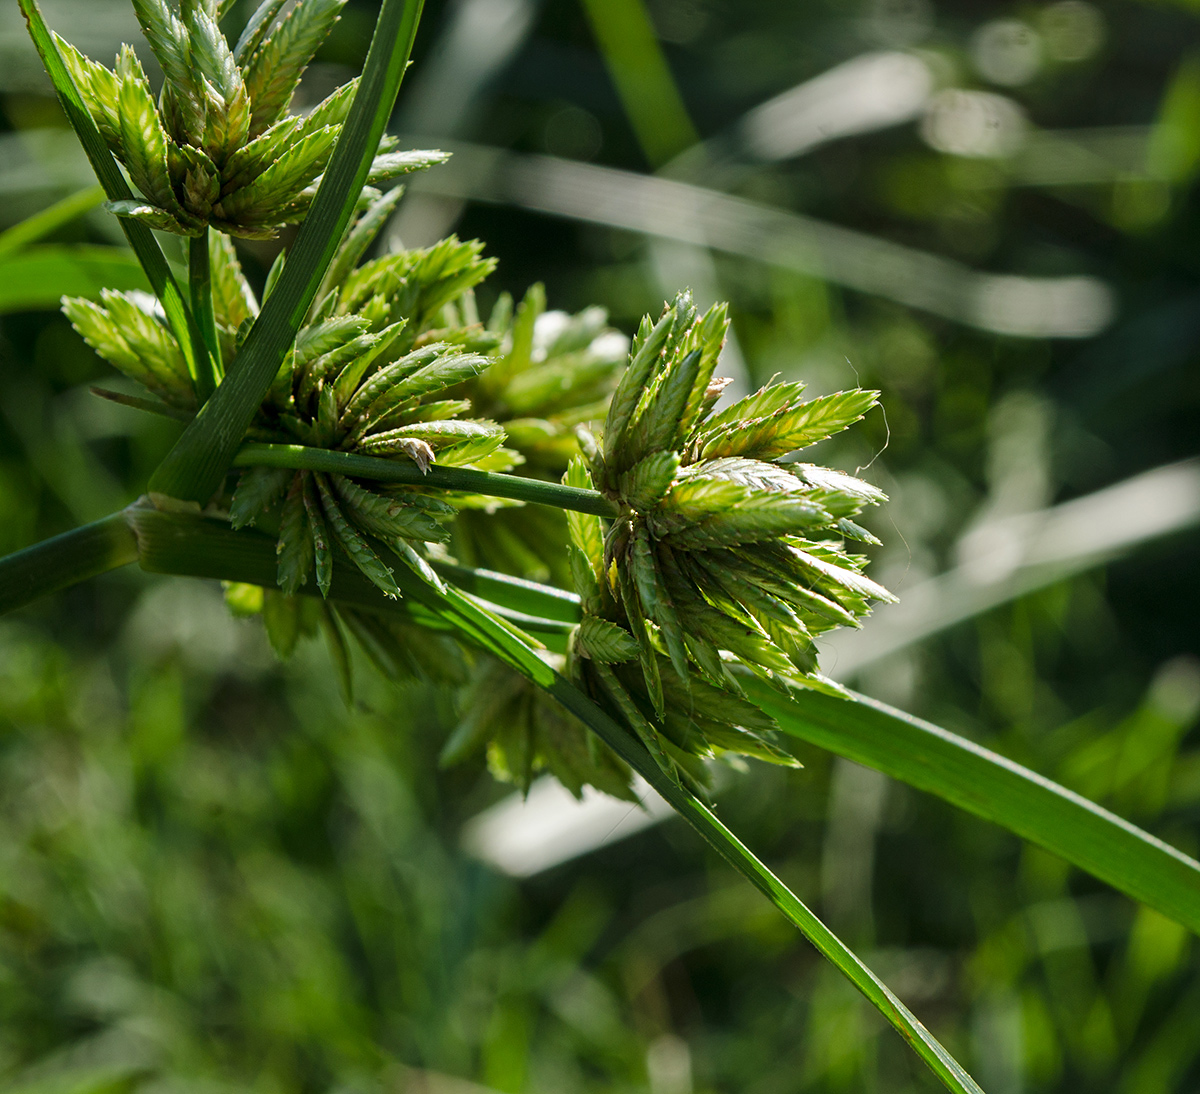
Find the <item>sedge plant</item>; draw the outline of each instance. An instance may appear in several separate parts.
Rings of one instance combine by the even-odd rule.
[[[795,767],[787,739],[803,740],[910,782],[1037,843],[1195,931],[1200,931],[1200,864],[1086,800],[953,734],[842,688],[819,672],[817,639],[831,628],[862,625],[872,605],[893,597],[864,573],[873,537],[856,519],[886,498],[868,482],[809,461],[809,447],[863,418],[879,395],[859,389],[808,399],[800,382],[775,382],[724,406],[719,364],[729,319],[722,305],[701,314],[684,291],[626,340],[596,307],[572,316],[548,310],[541,285],[481,316],[474,291],[494,267],[480,242],[455,240],[367,257],[403,189],[377,187],[444,160],[442,153],[398,149],[385,131],[416,30],[421,0],[383,0],[363,73],[303,116],[288,113],[293,90],[345,0],[265,0],[235,36],[227,32],[228,0],[132,0],[166,81],[156,97],[130,46],[107,69],[47,29],[35,0],[19,0],[48,73],[153,290],[64,299],[64,313],[95,351],[145,391],[97,394],[183,423],[182,434],[133,507],[0,560],[0,605],[5,611],[121,565],[222,580],[233,612],[261,616],[273,647],[287,657],[302,634],[321,629],[348,700],[356,645],[386,677],[430,676],[461,688],[461,720],[441,752],[447,765],[482,751],[495,774],[524,788],[547,771],[578,796],[586,786],[629,799],[638,774],[791,921],[872,1002],[951,1091],[981,1089],[918,1019],[712,812],[712,768],[730,756]],[[260,300],[242,270],[233,238],[267,238],[297,221],[301,230],[270,272]],[[187,238],[187,290],[177,283],[150,228]]]

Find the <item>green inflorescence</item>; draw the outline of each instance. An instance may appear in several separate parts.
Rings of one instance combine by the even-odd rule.
[[[586,785],[629,796],[631,771],[539,690],[484,654],[466,655],[405,600],[401,611],[378,612],[329,600],[338,558],[398,602],[403,594],[398,566],[440,590],[439,562],[473,565],[576,589],[584,616],[567,643],[565,664],[574,680],[641,739],[664,771],[699,791],[707,781],[706,759],[729,752],[791,765],[795,760],[772,739],[774,721],[741,695],[739,670],[836,692],[817,669],[815,637],[836,626],[854,625],[886,591],[862,575],[865,559],[846,550],[846,543],[875,541],[854,519],[884,496],[871,485],[839,472],[785,458],[849,426],[875,405],[876,393],[854,390],[804,401],[799,383],[775,383],[717,410],[726,381],[713,378],[728,325],[723,305],[700,315],[685,293],[628,343],[595,307],[573,316],[546,310],[544,289],[534,286],[516,308],[505,294],[481,321],[474,291],[495,266],[476,243],[456,239],[364,259],[400,195],[367,189],[321,284],[313,305],[249,430],[248,439],[442,467],[508,472],[599,490],[620,514],[614,519],[305,468],[247,467],[222,502],[235,529],[253,525],[277,539],[278,589],[263,593],[235,584],[227,593],[234,610],[260,612],[276,650],[287,656],[300,636],[322,628],[349,696],[352,638],[388,677],[434,676],[468,684],[464,720],[443,753],[448,764],[483,749],[495,774],[525,787],[546,769],[578,795]],[[98,302],[67,298],[63,311],[97,352],[145,388],[150,398],[110,397],[185,420],[199,410],[183,354],[152,296],[105,291]],[[260,308],[228,236],[212,233],[208,241],[216,335],[230,368]],[[267,276],[264,300],[280,277],[282,257]]]
[[[200,236],[209,225],[227,234],[260,239],[274,237],[281,226],[298,222],[308,210],[349,111],[358,81],[348,81],[304,116],[287,113],[300,77],[339,17],[346,0],[298,0],[288,11],[286,0],[264,0],[232,46],[218,27],[230,0],[192,0],[175,9],[165,0],[133,0],[139,22],[165,77],[161,93],[156,99],[135,50],[125,44],[110,71],[55,34],[56,45],[87,108],[112,152],[124,164],[142,199],[109,202],[110,211],[177,235]],[[373,185],[446,160],[443,152],[397,151],[395,138],[383,139],[367,180]]]
[[[586,614],[572,642],[574,678],[628,721],[665,772],[701,785],[707,776],[699,760],[729,750],[788,765],[795,761],[769,739],[774,722],[741,696],[738,668],[771,679],[778,675],[824,691],[839,689],[817,671],[816,636],[840,625],[856,626],[872,600],[893,600],[890,593],[863,575],[866,558],[845,551],[846,541],[877,542],[852,519],[885,495],[859,479],[808,463],[782,459],[848,427],[875,405],[878,392],[852,390],[804,401],[802,383],[772,383],[720,410],[714,409],[728,381],[713,378],[728,323],[723,304],[700,316],[686,292],[654,323],[643,319],[626,370],[612,397],[600,440],[580,431],[586,457],[574,461],[566,481],[577,486],[596,486],[620,507],[620,517],[609,523],[584,514],[570,513],[572,567]]]

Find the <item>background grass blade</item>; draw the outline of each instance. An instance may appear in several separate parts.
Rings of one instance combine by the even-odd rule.
[[[453,587],[444,595],[400,565],[394,575],[404,594],[403,609],[415,602],[461,638],[492,653],[536,685],[550,693],[630,764],[720,855],[761,891],[862,993],[898,1031],[947,1088],[959,1094],[982,1094],[981,1088],[908,1009],[789,889],[732,834],[706,807],[664,775],[638,741],[542,659],[537,650]],[[146,569],[243,581],[274,587],[276,565],[273,539],[255,532],[234,532],[226,524],[201,517],[146,509],[130,511],[140,544],[142,564]],[[336,566],[331,598],[387,609],[390,604],[352,566]]]
[[[119,167],[82,100],[65,66],[35,0],[18,0],[32,39],[65,113],[81,144],[109,200],[126,200],[134,197]],[[121,226],[156,295],[162,304],[168,321],[185,355],[192,376],[196,377],[197,362],[205,357],[203,342],[184,297],[151,230],[142,223],[121,217]]]
[[[44,244],[23,249],[0,260],[0,313],[47,309],[58,310],[63,295],[98,298],[102,288],[125,290],[150,288],[144,272],[134,256],[124,248],[84,244],[70,245]]]
[[[39,598],[72,586],[82,581],[136,561],[138,556],[136,540],[130,528],[126,510],[44,541],[0,559],[0,616]]]
[[[384,0],[355,98],[310,211],[301,228],[282,275],[225,379],[150,480],[152,490],[184,499],[206,502],[220,485],[249,424],[262,401],[307,312],[351,216],[398,93],[415,35],[424,0]]]
[[[1200,863],[1103,808],[1012,761],[930,723],[863,696],[847,701],[796,688],[790,699],[758,681],[747,679],[744,685],[753,700],[776,718],[783,732],[935,794],[1046,849],[1200,934]]]
[[[4,259],[98,206],[105,198],[103,187],[92,186],[71,194],[0,233],[0,259]]]

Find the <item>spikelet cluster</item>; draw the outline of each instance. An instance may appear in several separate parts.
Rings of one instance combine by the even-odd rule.
[[[782,459],[848,427],[876,404],[877,392],[853,390],[804,401],[800,383],[772,383],[720,411],[713,410],[727,381],[713,378],[727,326],[724,305],[699,316],[688,295],[682,293],[656,323],[644,319],[605,419],[602,441],[585,438],[588,459],[575,462],[565,480],[577,486],[596,486],[619,506],[620,517],[608,524],[583,514],[570,513],[572,565],[586,615],[572,638],[576,678],[631,725],[666,772],[702,782],[701,758],[729,751],[781,763],[794,762],[770,740],[771,719],[741,697],[734,666],[770,678],[776,674],[829,691],[837,687],[818,673],[814,637],[836,626],[856,626],[873,601],[895,598],[862,574],[865,558],[846,552],[846,541],[876,542],[853,518],[885,497],[873,486],[837,471]]]
[[[472,413],[500,422],[507,435],[506,445],[520,456],[518,474],[559,482],[571,458],[580,453],[574,427],[603,420],[611,393],[627,358],[628,338],[608,325],[605,309],[591,306],[575,315],[547,309],[544,287],[535,283],[516,307],[507,293],[501,294],[487,319],[487,329],[499,339],[493,365],[465,387],[464,396],[472,402]],[[481,498],[480,508],[463,510],[455,526],[452,550],[463,562],[565,587],[571,582],[565,549],[567,530],[563,512],[547,506],[516,507]],[[474,317],[472,301],[469,310],[464,322]]]
[[[584,787],[589,785],[614,797],[638,801],[631,788],[632,774],[624,762],[555,700],[494,658],[481,656],[459,701],[462,717],[441,752],[440,763],[444,768],[464,761],[483,750],[491,774],[500,781],[511,783],[527,794],[534,779],[544,771],[552,775],[577,798],[582,797]]]
[[[396,200],[395,192],[369,200],[344,238],[313,307],[250,429],[252,439],[405,460],[425,469],[434,461],[445,465],[507,470],[517,457],[504,447],[505,432],[496,422],[469,416],[470,402],[446,394],[487,369],[496,340],[479,326],[442,325],[444,306],[487,276],[494,264],[476,243],[449,238],[427,249],[401,251],[357,264]],[[285,595],[295,594],[313,579],[323,595],[331,586],[335,543],[385,595],[400,596],[392,566],[398,558],[428,580],[437,581],[424,556],[424,544],[446,541],[456,507],[420,488],[364,482],[342,475],[252,467],[242,473],[229,509],[235,528],[253,523],[278,535],[279,584]],[[64,300],[64,311],[89,344],[124,373],[145,385],[162,402],[135,404],[185,418],[197,408],[183,356],[153,298],[144,293],[107,293],[98,304],[80,299]],[[233,359],[259,308],[229,240],[214,234],[209,241],[218,329],[227,360]],[[283,265],[278,263],[267,280],[268,295]]]
[[[186,236],[198,236],[210,226],[235,236],[271,239],[282,225],[299,222],[311,203],[352,102],[358,78],[343,85],[305,116],[287,114],[301,75],[339,17],[346,0],[263,0],[233,46],[218,26],[232,0],[182,0],[178,9],[166,0],[132,0],[139,23],[164,74],[164,86],[156,100],[135,50],[124,44],[112,70],[92,60],[56,35],[57,46],[84,102],[112,152],[124,164],[142,199],[108,203],[117,215],[141,220],[154,228]],[[387,138],[375,158],[368,181],[374,184],[444,160],[442,152],[394,151],[395,140]]]

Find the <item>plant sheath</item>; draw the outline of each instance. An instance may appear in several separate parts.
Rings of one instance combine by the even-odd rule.
[[[59,591],[82,581],[136,561],[138,557],[138,545],[129,524],[128,511],[122,511],[38,543],[0,559],[0,616],[46,595]]]

